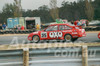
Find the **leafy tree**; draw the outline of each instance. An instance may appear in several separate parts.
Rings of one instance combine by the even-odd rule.
[[[17,17],[22,17],[22,11],[21,0],[14,0],[15,8],[14,16]]]
[[[90,2],[87,0],[85,0],[85,4],[86,8],[85,7],[85,12],[87,16],[88,20],[93,20],[94,14],[94,9],[91,4],[91,0],[90,1]]]
[[[2,12],[0,16],[2,24],[4,22],[6,22],[7,18],[14,17],[15,8],[14,10],[15,6],[15,4],[14,3],[12,4],[5,4],[5,5],[2,10]]]
[[[62,7],[60,9],[60,18],[71,20],[74,20],[85,19],[85,14],[83,13],[85,13],[84,9],[85,5],[84,7],[84,1],[79,1],[78,3],[74,2],[67,2],[63,1],[62,3]]]
[[[50,10],[47,5],[44,5],[38,8],[39,13],[39,17],[40,16],[42,21],[45,23],[48,22],[46,23],[51,22],[52,22],[52,18],[50,14]]]
[[[22,13],[23,16],[21,17],[40,17],[42,22],[43,23],[47,23],[54,22],[56,18],[61,17],[59,18],[70,20],[70,21],[73,20],[87,19],[91,20],[93,19],[97,20],[99,19],[100,21],[100,14],[99,16],[100,12],[100,0],[90,1],[89,3],[87,0],[83,1],[85,0],[81,0],[77,2],[69,2],[63,1],[61,7],[59,7],[58,9],[56,0],[51,0],[50,3],[51,3],[50,6],[51,6],[50,8],[46,5],[41,6],[37,9],[33,10],[29,10],[25,11],[23,8]],[[12,17],[10,18],[17,17],[15,16],[16,8],[16,4],[15,2],[12,4],[5,4],[5,5],[0,13],[0,22],[2,23],[7,21],[7,17],[8,18]]]
[[[94,19],[99,20],[100,20],[100,0],[96,0],[92,3],[94,7]]]
[[[58,17],[59,19],[59,12],[57,11],[59,11],[57,7],[57,0],[50,0],[50,14],[55,21]]]

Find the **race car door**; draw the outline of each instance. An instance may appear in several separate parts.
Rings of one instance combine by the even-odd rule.
[[[43,41],[43,39],[50,40],[57,39],[58,27],[57,25],[52,25],[54,26],[49,26],[48,28],[43,31],[45,32],[41,32],[41,37]]]
[[[64,37],[66,33],[71,34],[72,32],[72,28],[66,25],[59,25],[59,32],[61,32],[63,37],[58,37],[58,39],[64,39]]]

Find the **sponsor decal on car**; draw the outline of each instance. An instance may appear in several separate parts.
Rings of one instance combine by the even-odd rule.
[[[77,32],[73,32],[72,34],[79,34]]]
[[[72,30],[68,30],[66,31],[61,31],[64,32],[72,32]]]
[[[50,32],[49,35],[51,38],[57,38],[55,37],[59,38],[57,37],[62,37],[62,32]]]

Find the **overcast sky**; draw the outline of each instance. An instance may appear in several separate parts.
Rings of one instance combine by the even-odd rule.
[[[43,5],[49,5],[50,0],[22,0],[22,4],[21,4],[23,9],[27,10],[28,9],[33,9],[31,10],[37,9],[39,9],[37,8]],[[13,3],[15,1],[13,0],[0,0],[0,12],[5,4],[6,3]],[[78,1],[76,0],[57,0],[57,1],[58,4],[56,4],[60,7],[62,2],[65,1],[73,2],[74,1]]]

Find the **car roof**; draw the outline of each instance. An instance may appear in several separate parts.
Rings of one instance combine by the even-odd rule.
[[[60,25],[67,25],[72,26],[66,23],[60,24],[62,23],[58,24],[52,24],[49,26]]]

